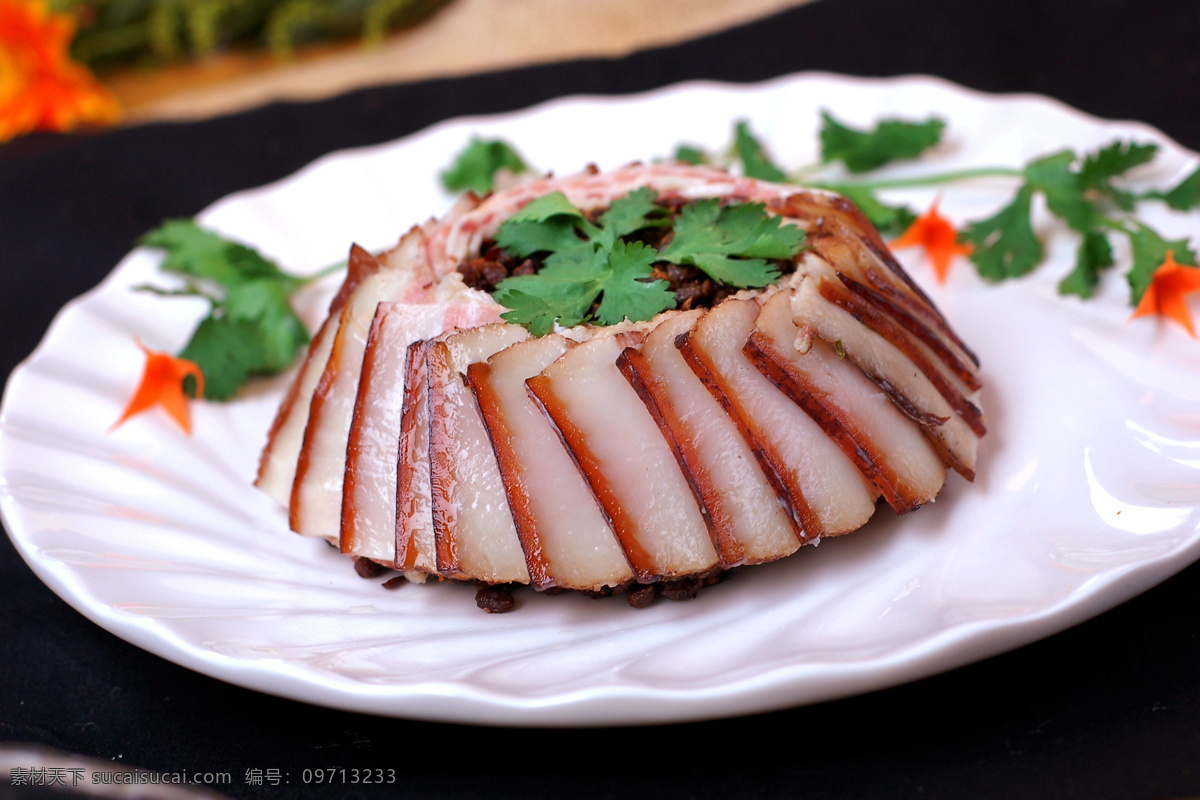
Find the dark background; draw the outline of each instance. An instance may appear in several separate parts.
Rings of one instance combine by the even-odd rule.
[[[231,796],[524,798],[658,796],[700,798],[812,797],[817,798],[1200,798],[1200,564],[1091,622],[1023,649],[914,684],[828,704],[738,719],[655,728],[559,731],[482,729],[378,718],[317,708],[235,688],[175,666],[119,640],[81,617],[39,582],[5,539],[0,545],[0,740],[34,743],[142,768],[232,772]],[[0,373],[5,375],[35,347],[58,307],[100,281],[143,232],[167,217],[192,215],[225,194],[282,177],[329,150],[389,140],[448,117],[514,109],[561,94],[632,92],[691,78],[754,81],[803,69],[875,76],[928,72],[982,90],[1046,93],[1098,116],[1146,120],[1192,150],[1200,150],[1200,9],[1196,2],[981,0],[822,0],[771,19],[688,44],[610,61],[591,61],[359,91],[320,103],[279,105],[200,123],[151,125],[88,136],[39,135],[0,146]],[[332,765],[395,769],[400,781],[384,789],[299,786],[301,769]],[[280,769],[293,777],[288,787],[247,787],[246,769]]]

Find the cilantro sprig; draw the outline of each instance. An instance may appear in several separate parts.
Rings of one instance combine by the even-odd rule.
[[[520,155],[510,144],[501,140],[485,140],[474,136],[467,146],[459,152],[451,166],[439,174],[443,187],[452,193],[470,189],[480,196],[494,190],[496,176],[502,169],[514,174],[525,173],[529,168]]]
[[[502,318],[525,326],[535,335],[545,335],[557,324],[568,327],[593,319],[604,325],[648,319],[676,305],[667,281],[653,278],[656,261],[696,267],[715,281],[740,287],[763,287],[780,277],[770,261],[792,258],[803,247],[803,231],[793,226],[781,226],[779,218],[767,215],[762,204],[721,205],[716,199],[687,204],[673,221],[650,189],[640,189],[615,201],[593,222],[559,191],[537,198],[502,224],[496,234],[496,244],[514,257],[544,256],[541,269],[533,274],[514,276],[501,281],[493,297],[509,310]],[[671,226],[670,242],[661,251],[630,237],[641,230]]]
[[[851,173],[866,173],[897,160],[914,159],[940,142],[946,123],[935,116],[919,122],[890,119],[882,120],[873,130],[860,130],[841,123],[826,111],[822,113],[822,124],[820,135],[822,163],[841,161]]]
[[[308,278],[291,275],[253,249],[203,229],[189,219],[170,220],[144,235],[138,244],[165,250],[162,270],[184,277],[185,288],[168,290],[149,285],[137,286],[139,290],[170,296],[196,296],[205,298],[211,306],[208,315],[201,321],[179,356],[197,363],[204,376],[204,398],[211,400],[229,400],[251,376],[276,374],[287,369],[311,337],[289,301],[295,290],[327,274],[328,270]]]
[[[1012,201],[991,218],[969,224],[961,238],[975,246],[971,257],[982,277],[996,281],[1025,275],[1041,263],[1045,251],[1033,231],[1031,217],[1031,198],[1041,193],[1050,212],[1080,236],[1073,268],[1059,283],[1059,293],[1087,298],[1093,296],[1103,270],[1115,265],[1111,236],[1126,236],[1134,259],[1126,279],[1130,286],[1132,303],[1137,305],[1155,268],[1164,261],[1168,249],[1174,252],[1177,263],[1195,265],[1197,260],[1186,239],[1169,240],[1131,215],[1139,201],[1157,193],[1140,196],[1114,185],[1113,180],[1155,158],[1157,145],[1118,141],[1082,156],[1068,149],[1032,160],[1021,172],[1022,183]]]
[[[1092,297],[1104,271],[1116,265],[1113,237],[1127,238],[1132,258],[1127,277],[1135,306],[1169,250],[1178,264],[1197,265],[1197,256],[1188,238],[1168,239],[1133,216],[1140,202],[1159,201],[1180,212],[1200,207],[1200,167],[1169,189],[1135,192],[1120,185],[1129,172],[1154,160],[1158,145],[1118,140],[1089,153],[1063,150],[1038,157],[1021,167],[985,167],[937,173],[902,179],[870,179],[866,173],[895,162],[921,157],[940,143],[946,124],[935,116],[919,121],[883,119],[871,130],[854,129],[823,111],[820,132],[821,162],[787,175],[765,155],[767,151],[745,121],[736,122],[729,166],[738,166],[749,177],[783,176],[786,180],[839,192],[851,200],[883,234],[899,234],[917,218],[910,207],[881,202],[877,191],[932,186],[985,177],[1013,178],[1019,183],[1009,202],[984,219],[968,222],[959,239],[972,245],[971,259],[981,277],[994,282],[1027,275],[1042,263],[1046,251],[1032,224],[1035,197],[1042,197],[1048,210],[1079,237],[1073,269],[1058,283],[1060,294]],[[819,176],[838,165],[859,178],[830,180]],[[691,148],[695,161],[721,162],[717,160]]]

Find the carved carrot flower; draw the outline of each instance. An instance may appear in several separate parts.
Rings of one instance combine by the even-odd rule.
[[[70,59],[68,49],[76,27],[70,15],[49,13],[41,0],[0,0],[0,142],[38,129],[66,131],[83,124],[106,124],[114,122],[120,116],[117,101],[91,74],[86,68]]]
[[[200,369],[194,362],[174,357],[169,354],[151,351],[138,341],[137,345],[146,354],[146,362],[140,385],[121,416],[110,430],[114,429],[134,415],[159,405],[190,435],[190,422],[186,396],[184,392],[184,379],[190,375],[195,379],[197,386],[196,396],[201,396],[203,392],[203,375]]]
[[[1200,291],[1200,267],[1181,265],[1175,262],[1174,251],[1168,250],[1164,262],[1155,270],[1150,283],[1143,294],[1131,319],[1152,315],[1160,315],[1168,317],[1184,327],[1193,338],[1197,338],[1190,311],[1184,299],[1185,295]]]
[[[952,260],[957,256],[967,256],[973,251],[970,245],[958,241],[958,233],[948,219],[940,215],[937,210],[938,200],[935,200],[927,212],[921,216],[898,238],[891,243],[892,248],[919,246],[923,247],[934,268],[935,275],[939,283],[945,282]]]

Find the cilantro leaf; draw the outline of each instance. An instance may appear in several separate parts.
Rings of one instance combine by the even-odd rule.
[[[1200,166],[1176,186],[1166,193],[1156,192],[1147,193],[1144,197],[1164,200],[1170,208],[1180,211],[1190,210],[1200,204]]]
[[[244,322],[256,326],[258,341],[262,348],[262,360],[254,366],[253,372],[271,374],[283,371],[289,366],[296,354],[310,339],[307,329],[291,307],[289,300],[290,292],[286,286],[276,281],[261,279],[243,284],[230,290],[223,304],[224,313],[232,322]]]
[[[716,198],[697,202],[683,208],[674,224],[675,237],[658,255],[659,259],[678,264],[696,266],[716,280],[743,288],[764,286],[779,278],[779,273],[766,259],[789,259],[801,250],[805,233],[798,226],[781,226],[779,217],[766,215],[763,203],[752,203],[722,207]]]
[[[1085,191],[1095,191],[1110,198],[1122,211],[1130,211],[1135,207],[1137,197],[1112,185],[1111,179],[1119,176],[1138,166],[1150,162],[1156,155],[1159,148],[1154,144],[1141,144],[1133,142],[1116,141],[1086,156],[1081,166],[1079,174],[1081,188]]]
[[[1138,224],[1137,228],[1129,235],[1133,257],[1133,265],[1127,277],[1131,290],[1132,305],[1136,305],[1150,284],[1157,268],[1165,261],[1167,252],[1172,250],[1175,262],[1181,265],[1197,265],[1197,254],[1190,249],[1188,238],[1168,240],[1146,225]]]
[[[783,226],[779,217],[767,215],[763,203],[748,203],[723,207],[717,198],[685,205],[673,222],[656,202],[653,190],[642,188],[614,201],[593,223],[560,192],[534,200],[499,226],[496,243],[516,257],[545,254],[541,269],[533,274],[508,277],[499,283],[493,298],[509,310],[502,315],[507,321],[526,326],[535,335],[545,335],[557,323],[568,327],[587,320],[592,312],[601,324],[612,324],[627,318],[634,321],[646,320],[677,303],[667,281],[652,279],[654,262],[664,261],[695,266],[716,280],[741,287],[764,286],[780,277],[771,261],[791,258],[803,247],[804,231],[796,226]],[[673,239],[660,253],[644,243],[624,238],[643,230],[672,225]]]
[[[639,230],[664,224],[663,210],[654,204],[654,192],[644,188],[613,202],[595,226],[560,191],[538,198],[502,224],[497,232],[497,244],[520,258],[539,252],[550,253],[536,274],[510,277],[500,282],[493,297],[510,310],[501,316],[509,322],[525,325],[535,335],[547,334],[556,322],[567,327],[584,322],[597,298],[604,294],[596,313],[614,322],[629,316],[634,320],[649,319],[644,310],[662,302],[651,289],[662,288],[637,282],[650,275],[649,264],[655,260],[653,249],[641,245],[633,250],[620,238]],[[650,259],[642,270],[643,251],[649,251]],[[673,295],[666,293],[673,306]]]
[[[654,274],[651,266],[658,258],[654,249],[641,243],[617,240],[610,250],[598,250],[584,245],[554,255],[538,273],[507,278],[498,285],[495,300],[511,310],[502,315],[508,322],[525,325],[534,336],[546,335],[556,322],[568,328],[585,321],[598,296],[602,299],[596,312],[597,321],[606,325],[619,322],[627,317],[635,321],[649,319],[659,312],[675,305],[674,294],[668,290],[666,281],[645,281]]]
[[[585,227],[588,232],[595,230],[587,221],[582,212],[571,203],[562,192],[553,192],[533,200],[503,223],[496,233],[497,244],[515,256],[524,258],[540,252],[554,253],[584,244],[580,229]]]
[[[1134,142],[1117,140],[1086,156],[1081,166],[1080,174],[1084,189],[1102,189],[1111,178],[1122,175],[1134,168],[1152,161],[1160,148],[1155,144],[1141,144]]]
[[[945,122],[933,116],[921,122],[909,122],[897,119],[885,119],[869,132],[845,126],[827,112],[822,112],[823,123],[820,134],[822,161],[826,163],[841,160],[851,173],[861,173],[876,169],[894,161],[914,158],[940,142]]]
[[[1101,270],[1113,266],[1114,260],[1111,245],[1107,237],[1103,232],[1093,231],[1084,234],[1077,250],[1075,265],[1072,271],[1059,283],[1058,292],[1064,295],[1075,295],[1084,299],[1090,298],[1098,284]]]
[[[442,184],[448,191],[455,192],[469,189],[480,195],[493,191],[496,172],[503,168],[513,173],[524,173],[528,168],[518,153],[508,144],[499,140],[484,140],[474,137],[464,150],[459,153],[451,166],[440,174]]]
[[[164,295],[203,296],[212,304],[209,315],[199,324],[180,356],[198,364],[204,376],[204,397],[209,400],[228,400],[251,375],[279,373],[288,367],[311,337],[291,306],[290,295],[308,280],[287,274],[252,248],[227,240],[187,220],[170,220],[141,238],[141,244],[166,250],[162,269],[183,275],[189,284],[183,290],[163,290],[148,286],[134,287]]]
[[[260,371],[259,367],[266,359],[265,349],[257,326],[251,322],[210,315],[199,324],[179,357],[195,362],[204,376],[204,399],[221,401],[231,399],[252,374]],[[194,384],[188,390],[194,392]]]
[[[676,305],[675,297],[665,280],[646,281],[653,273],[651,266],[659,257],[654,249],[640,242],[617,241],[608,256],[609,271],[604,281],[602,299],[596,313],[597,320],[604,325],[616,324],[626,318],[634,321],[651,319],[659,313]]]
[[[496,235],[496,241],[499,246],[513,255],[522,258],[526,258],[536,253],[545,252],[553,253],[582,244],[575,222],[569,218],[561,217],[543,222],[508,222],[501,226]]]
[[[1049,210],[1069,225],[1074,230],[1086,233],[1093,227],[1095,210],[1084,197],[1080,177],[1072,168],[1077,156],[1071,151],[1063,150],[1032,161],[1024,169],[1025,178],[1029,187],[1044,194]]]
[[[582,212],[570,202],[563,192],[555,191],[534,199],[509,218],[509,222],[543,222],[554,217],[565,217],[585,220]]]
[[[840,193],[856,205],[868,219],[881,233],[898,235],[907,229],[918,217],[908,206],[901,205],[895,206],[888,205],[879,200],[870,189],[865,187],[844,186],[839,188]]]
[[[981,276],[988,280],[998,281],[1026,274],[1034,269],[1043,257],[1043,248],[1033,231],[1030,220],[1031,202],[1033,191],[1029,185],[1024,185],[1010,204],[988,219],[971,223],[960,235],[960,240],[973,244],[973,251],[970,257]]]
[[[775,182],[786,182],[787,178],[784,172],[775,165],[767,155],[763,147],[751,130],[748,123],[744,120],[736,122],[734,148],[737,156],[743,167],[744,174],[748,177]]]
[[[252,248],[226,239],[200,227],[191,219],[173,219],[144,235],[138,241],[139,245],[164,249],[167,255],[160,268],[186,276],[210,280],[227,288],[258,278],[267,278],[287,283],[294,288],[300,284],[300,280],[288,275]]]
[[[693,165],[705,164],[708,160],[707,154],[701,149],[695,146],[684,144],[680,144],[676,149],[673,156],[673,159],[680,162]]]
[[[598,291],[588,284],[571,281],[532,280],[538,275],[509,277],[498,286],[494,296],[497,302],[510,310],[500,316],[508,322],[525,326],[535,336],[543,336],[551,331],[556,321],[568,328],[584,321]]]
[[[655,195],[654,191],[648,188],[641,188],[613,202],[608,209],[599,218],[602,234],[600,235],[602,246],[609,246],[619,238],[649,227],[660,227],[671,224],[665,217],[666,211],[654,203]]]

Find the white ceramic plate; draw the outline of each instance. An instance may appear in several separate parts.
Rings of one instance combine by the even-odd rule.
[[[133,337],[156,349],[179,351],[204,307],[132,292],[134,284],[164,280],[150,252],[132,252],[100,287],[64,308],[36,353],[14,373],[7,387],[0,424],[0,506],[11,537],[28,563],[53,590],[100,625],[140,647],[211,676],[253,689],[333,707],[405,717],[493,724],[582,725],[677,721],[746,713],[835,698],[916,679],[1019,646],[1093,616],[1153,585],[1200,557],[1200,346],[1177,328],[1129,318],[1127,288],[1115,269],[1090,303],[1056,297],[1055,283],[1071,266],[1074,239],[1041,214],[1050,260],[1034,276],[1001,286],[985,286],[962,261],[945,287],[933,286],[921,254],[903,250],[900,256],[982,358],[989,426],[974,485],[952,476],[938,502],[902,519],[883,508],[865,529],[771,565],[753,568],[685,603],[662,601],[637,612],[620,600],[523,593],[517,612],[493,617],[477,610],[470,587],[447,584],[382,589],[379,580],[362,580],[326,545],[289,534],[281,511],[251,486],[260,446],[287,379],[259,383],[230,404],[197,404],[191,439],[156,411],[109,432],[137,382],[143,362]],[[1160,143],[1163,153],[1137,180],[1166,186],[1194,167],[1197,159],[1145,125],[1099,121],[1044,98],[984,96],[934,79],[865,80],[802,74],[752,86],[687,84],[632,97],[564,99],[509,115],[451,121],[395,143],[328,156],[277,184],[229,197],[204,212],[201,222],[256,246],[298,272],[342,259],[350,241],[386,248],[405,227],[449,206],[435,173],[474,134],[511,140],[540,167],[566,174],[594,161],[602,167],[667,155],[682,140],[718,149],[730,140],[732,120],[747,117],[783,163],[793,167],[814,161],[820,108],[863,126],[882,116],[941,114],[949,123],[948,141],[924,164],[893,168],[894,175],[965,166],[1014,165],[1061,147],[1092,148],[1119,136]],[[955,221],[984,216],[1007,202],[1014,185],[997,179],[944,189],[941,210]],[[1197,220],[1147,203],[1145,219],[1172,238],[1195,233]],[[332,283],[302,299],[309,322],[316,323]],[[924,207],[935,195],[928,191],[892,196]]]

